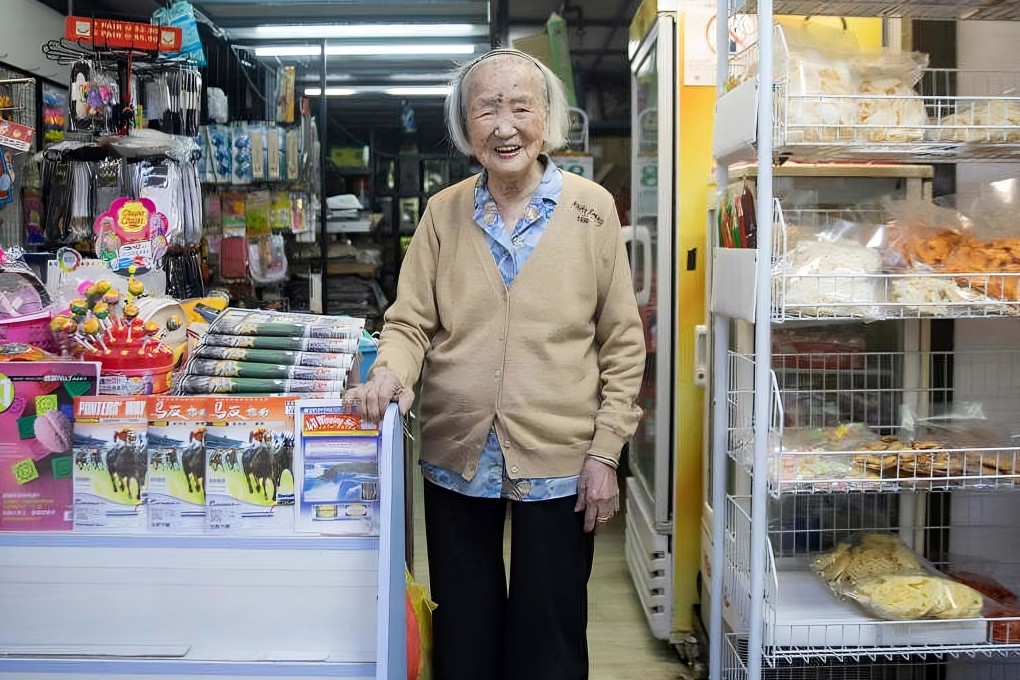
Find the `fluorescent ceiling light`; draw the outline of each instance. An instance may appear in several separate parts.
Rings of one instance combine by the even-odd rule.
[[[379,44],[377,45],[327,45],[327,55],[356,56],[387,55],[399,55],[472,54],[475,48],[473,44]]]
[[[449,73],[400,73],[388,75],[388,79],[392,81],[403,82],[423,81],[434,82],[443,82],[447,81],[449,77]]]
[[[255,48],[255,54],[259,57],[278,57],[320,56],[321,51],[319,46],[309,45],[291,45],[287,46],[261,46]]]
[[[344,96],[356,94],[357,90],[350,88],[334,88],[326,87],[326,96]],[[314,97],[320,96],[321,92],[321,88],[306,88],[304,91],[305,96]]]
[[[398,96],[445,96],[449,94],[451,88],[447,85],[442,86],[414,86],[389,88],[384,91],[388,94]]]
[[[326,54],[332,56],[384,56],[407,55],[465,55],[474,53],[475,47],[471,44],[376,44],[372,45],[327,45]],[[254,47],[257,57],[287,57],[318,56],[322,53],[319,45],[267,45]]]
[[[302,39],[358,38],[365,39],[432,37],[464,37],[487,34],[486,26],[469,24],[395,24],[345,24],[339,25],[323,24],[263,25],[252,28],[241,28],[229,30],[234,39]]]
[[[449,92],[449,86],[411,86],[397,87],[374,85],[366,85],[349,88],[326,87],[326,96],[369,95],[416,96],[446,96]],[[306,87],[304,91],[305,96],[316,97],[320,95],[321,91],[320,87]]]

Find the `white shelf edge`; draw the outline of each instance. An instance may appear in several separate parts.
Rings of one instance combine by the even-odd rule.
[[[376,673],[376,663],[294,662],[271,662],[194,661],[174,659],[109,659],[87,658],[9,658],[0,658],[0,675],[12,673],[31,674],[57,674],[80,675],[90,673],[124,677],[137,677],[142,675],[173,676],[213,675],[226,677],[237,676],[273,677],[284,676],[311,677],[351,677],[355,678],[374,677]]]
[[[306,535],[282,536],[256,536],[164,535],[156,534],[136,535],[114,534],[92,534],[80,532],[0,532],[0,547],[103,548],[201,549],[264,550],[317,550],[338,551],[379,550],[379,537],[354,537]]]

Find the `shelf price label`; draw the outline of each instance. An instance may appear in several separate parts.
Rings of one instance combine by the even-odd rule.
[[[175,53],[180,51],[182,40],[182,28],[135,22],[129,22],[105,19],[95,19],[84,17],[68,16],[65,21],[65,38],[75,43],[108,48],[127,48],[145,51],[153,51]]]

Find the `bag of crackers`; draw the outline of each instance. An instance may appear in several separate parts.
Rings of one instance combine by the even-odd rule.
[[[898,621],[928,619],[966,619],[980,616],[986,602],[981,593],[967,585],[943,576],[891,533],[865,533],[813,558],[812,567],[827,583],[837,597],[854,601],[869,614],[881,619]]]
[[[989,631],[992,642],[1003,644],[1020,644],[1020,607],[1016,593],[989,575],[967,571],[950,571],[946,574],[955,580],[969,586],[982,593],[986,599],[986,606],[983,613],[985,617],[993,620],[989,625]]]

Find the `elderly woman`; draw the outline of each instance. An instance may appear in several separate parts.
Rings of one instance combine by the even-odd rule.
[[[375,420],[392,399],[406,412],[414,397],[412,389],[421,375],[422,463],[430,586],[438,607],[434,619],[434,664],[437,680],[576,680],[588,677],[587,588],[593,557],[593,532],[617,512],[619,505],[616,469],[623,445],[635,429],[641,412],[635,404],[644,368],[644,342],[619,221],[612,196],[599,185],[559,170],[546,154],[564,145],[569,124],[564,86],[551,71],[525,53],[496,49],[457,71],[445,107],[450,136],[459,150],[476,158],[485,171],[437,194],[430,200],[403,262],[396,300],[387,314],[370,380],[352,395]],[[508,590],[503,554],[507,504],[511,515],[511,559]]]

